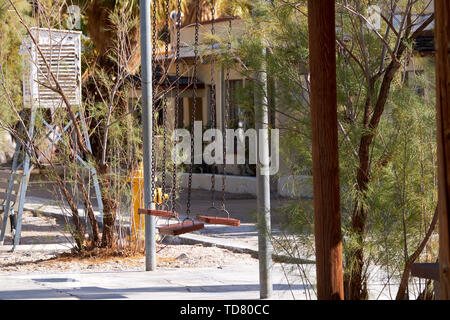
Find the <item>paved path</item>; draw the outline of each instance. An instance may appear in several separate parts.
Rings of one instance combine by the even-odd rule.
[[[254,265],[244,267],[240,266],[225,267],[221,269],[213,268],[189,269],[159,269],[154,272],[85,273],[8,275],[0,277],[0,299],[140,299],[163,300],[207,300],[211,299],[222,300],[251,299],[259,299],[258,265],[256,261]],[[274,266],[273,273],[274,294],[271,299],[305,299],[306,286],[292,278],[288,283],[280,266]]]

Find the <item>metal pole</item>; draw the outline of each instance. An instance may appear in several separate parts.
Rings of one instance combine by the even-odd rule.
[[[267,299],[271,297],[273,289],[271,272],[272,264],[271,222],[270,219],[270,190],[269,159],[268,113],[267,88],[267,76],[265,60],[264,58],[261,68],[261,72],[256,72],[255,78],[262,90],[255,89],[255,125],[258,137],[257,140],[259,160],[256,176],[257,190],[258,249],[259,265],[260,291],[260,299]],[[259,0],[254,0],[253,5],[255,7],[259,5]],[[265,58],[266,51],[264,48],[262,53]]]
[[[262,85],[262,92],[258,92],[255,103],[256,127],[258,134],[259,167],[256,174],[257,186],[257,202],[258,224],[258,240],[259,262],[260,286],[260,298],[265,299],[270,298],[272,294],[272,281],[271,277],[272,259],[271,229],[270,212],[270,186],[269,163],[268,111],[268,107],[266,95],[267,91],[267,77],[265,72],[260,72],[257,76],[257,81]]]
[[[7,223],[10,212],[11,204],[11,198],[12,190],[14,186],[14,182],[16,175],[17,165],[19,153],[20,153],[21,145],[19,141],[17,141],[15,152],[13,157],[12,170],[11,177],[9,182],[8,193],[7,198],[5,203],[4,214],[3,213],[4,218],[0,234],[0,245],[3,245],[5,233],[6,233]]]
[[[25,158],[23,166],[23,174],[21,183],[20,188],[19,202],[17,216],[16,235],[15,233],[13,244],[13,250],[18,246],[20,242],[22,223],[22,218],[24,207],[25,198],[28,184],[31,172],[33,170],[33,166],[30,163],[30,158],[28,152],[25,152]],[[34,129],[36,117],[36,107],[32,105],[31,108],[31,112],[29,128],[29,132],[28,134],[31,139],[33,139],[34,133]],[[27,146],[28,148],[32,142],[27,142]]]
[[[150,8],[151,0],[140,0],[140,26],[141,48],[141,63],[142,91],[143,147],[144,190],[144,198],[145,208],[150,209],[155,209],[155,204],[151,193],[152,148],[152,110],[152,83],[151,40],[151,12]],[[155,229],[155,219],[153,216],[145,215],[145,231],[146,271],[154,271],[156,268],[156,252]]]
[[[30,165],[30,158],[27,152],[25,158],[23,172],[22,181],[20,186],[19,207],[18,205],[17,221],[16,232],[14,238],[13,246],[13,250],[18,246],[20,242],[22,223],[22,218],[24,207],[25,198],[30,175],[33,168]]]

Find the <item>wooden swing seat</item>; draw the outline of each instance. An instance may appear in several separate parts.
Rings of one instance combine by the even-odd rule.
[[[164,217],[169,218],[174,217],[178,217],[178,213],[176,212],[169,211],[165,210],[155,210],[139,208],[138,210],[138,214],[150,215],[153,216]]]
[[[211,224],[223,225],[234,226],[240,226],[240,220],[231,218],[217,217],[209,216],[205,216],[197,215],[196,220],[206,223]]]
[[[158,227],[159,232],[160,234],[174,236],[194,231],[204,229],[204,224],[202,223],[191,221],[184,221],[186,222],[182,222],[174,224],[163,226]]]

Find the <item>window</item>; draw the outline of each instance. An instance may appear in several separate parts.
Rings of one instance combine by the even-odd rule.
[[[253,97],[253,91],[247,80],[245,84],[243,80],[229,80],[230,90],[230,106],[228,112],[228,128],[234,129],[241,128],[245,130],[249,128],[254,128],[254,120]]]
[[[243,80],[229,80],[230,90],[230,103],[228,117],[229,122],[227,127],[235,129],[239,127],[242,123],[244,116],[240,106],[240,101],[243,97],[239,97],[239,93],[243,88]]]

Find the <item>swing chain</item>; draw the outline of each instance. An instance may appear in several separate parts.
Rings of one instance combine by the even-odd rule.
[[[152,115],[152,131],[153,133],[151,138],[152,144],[151,151],[152,155],[151,160],[152,164],[151,177],[151,197],[152,201],[150,202],[155,202],[156,180],[155,182],[156,170],[155,145],[155,129],[157,128],[155,119],[156,103],[156,89],[157,85],[156,80],[156,5],[157,4],[153,3],[153,9],[152,16],[153,14],[152,25],[152,87],[152,111],[151,109]]]
[[[194,128],[196,108],[197,98],[197,91],[198,59],[197,61],[198,56],[199,22],[199,0],[196,0],[196,5],[195,28],[194,53],[193,81],[193,101],[191,113],[191,136],[194,137]],[[188,185],[187,204],[187,208],[186,212],[188,219],[190,216],[191,199],[192,183],[192,179],[195,156],[194,153],[194,141],[192,138],[190,147],[191,149],[191,163],[189,168]]]
[[[167,153],[167,90],[164,90],[163,101],[163,146],[162,169],[162,191],[163,197],[166,193],[166,173],[167,165],[166,161]],[[165,11],[166,15],[165,24],[165,29],[167,33],[165,36],[165,49],[164,70],[165,68],[164,80],[167,84],[168,74],[168,49],[170,36],[169,27],[169,0],[165,0]]]
[[[211,50],[211,103],[210,108],[211,116],[210,114],[211,120],[211,129],[216,129],[216,88],[214,76],[215,74],[215,55],[214,41],[212,41]],[[214,206],[215,198],[215,175],[216,163],[214,162],[211,167],[211,205]],[[211,3],[212,4],[211,9],[212,16],[211,25],[211,33],[213,37],[215,34],[215,0],[212,0]],[[212,140],[213,141],[215,140],[215,136]]]
[[[181,17],[181,0],[177,0],[177,9],[176,32],[176,56],[175,60],[176,66],[176,91],[175,96],[174,119],[174,130],[176,130],[178,123],[178,111],[180,95],[180,86],[179,82],[180,66],[180,39]],[[172,187],[171,202],[172,212],[174,212],[175,208],[176,193],[177,179],[177,165],[176,161],[173,162],[172,183]]]
[[[224,137],[223,142],[223,163],[224,163],[223,167],[222,188],[222,210],[226,210],[225,207],[225,199],[226,177],[225,169],[226,167],[227,145],[227,131],[228,125],[231,100],[230,93],[231,88],[230,87],[230,69],[228,65],[227,65],[225,77],[225,83],[226,87],[225,98],[224,122],[223,137]],[[228,27],[229,39],[231,36],[232,20],[230,18]],[[231,40],[229,40],[227,46],[228,44],[228,51],[231,52]]]

